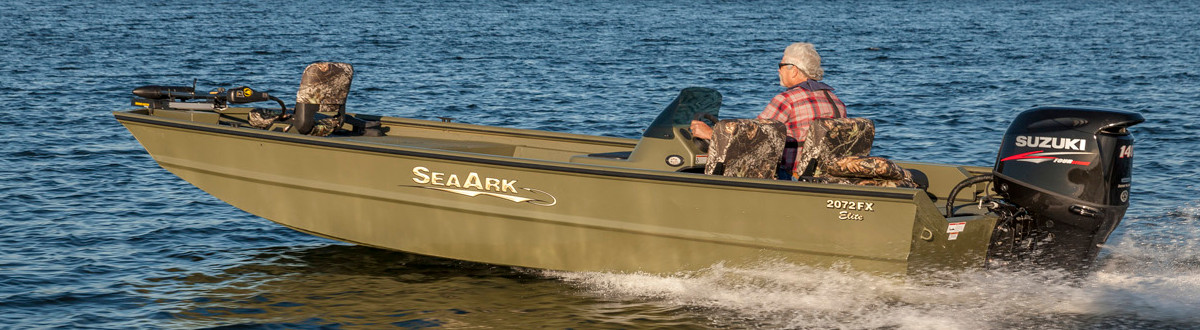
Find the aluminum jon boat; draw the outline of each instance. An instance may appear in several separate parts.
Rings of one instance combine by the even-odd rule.
[[[686,130],[692,118],[718,114],[721,95],[710,88],[685,88],[648,127],[638,140],[346,113],[344,106],[353,72],[348,64],[321,62],[305,69],[294,108],[270,94],[244,87],[195,93],[195,86],[144,86],[133,91],[136,109],[112,113],[162,167],[232,206],[302,232],[361,245],[475,262],[555,270],[664,273],[702,269],[718,263],[735,264],[775,260],[820,267],[839,266],[867,272],[908,275],[934,271],[1024,264],[1086,271],[1128,207],[1133,138],[1125,128],[1144,121],[1137,113],[1093,108],[1043,107],[1021,112],[1008,129],[993,168],[901,161],[893,162],[907,171],[917,188],[839,184],[807,176],[795,181],[704,174],[708,155]],[[279,107],[237,106],[273,100]]]

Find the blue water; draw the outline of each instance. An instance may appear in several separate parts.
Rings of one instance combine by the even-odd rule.
[[[877,2],[573,1],[414,1],[391,5],[367,1],[200,1],[114,1],[98,2],[6,2],[0,14],[0,128],[0,314],[12,328],[365,328],[398,327],[700,328],[1079,329],[1200,327],[1200,167],[1200,118],[1200,3],[1168,1]],[[331,60],[354,63],[356,75],[348,107],[351,111],[418,118],[453,117],[461,122],[633,138],[685,86],[715,87],[725,95],[724,117],[753,117],[779,89],[774,68],[783,47],[794,41],[814,42],[824,58],[827,79],[855,116],[870,117],[879,124],[874,153],[900,159],[991,166],[1002,133],[1015,114],[1034,105],[1102,106],[1140,112],[1148,121],[1133,128],[1137,141],[1131,208],[1100,260],[1100,270],[1081,283],[1053,272],[1006,273],[968,272],[936,288],[838,270],[811,269],[774,261],[743,269],[714,265],[706,271],[673,276],[548,272],[476,264],[356,247],[298,233],[228,206],[159,168],[109,112],[129,108],[130,89],[145,84],[190,84],[194,77],[202,87],[254,86],[291,100],[302,68],[312,61]]]

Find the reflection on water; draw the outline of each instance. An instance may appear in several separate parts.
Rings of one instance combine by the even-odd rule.
[[[775,260],[738,268],[718,264],[701,271],[668,275],[560,272],[487,265],[355,246],[339,245],[297,249],[270,248],[244,252],[248,262],[213,273],[170,269],[176,274],[153,279],[141,289],[187,300],[171,301],[167,326],[183,328],[267,324],[285,327],[322,327],[372,328],[384,326],[465,328],[534,325],[560,328],[693,327],[700,325],[740,328],[810,328],[993,329],[1016,328],[1058,328],[1174,328],[1200,325],[1200,317],[1193,313],[1200,304],[1200,268],[1193,266],[1159,268],[1149,277],[1144,269],[1151,264],[1178,264],[1162,260],[1165,251],[1152,252],[1156,260],[1126,260],[1139,250],[1124,244],[1116,246],[1100,270],[1082,280],[1057,271],[973,271],[907,279],[859,273],[840,268],[818,269]]]
[[[330,325],[367,328],[380,326],[464,328],[522,324],[556,327],[624,327],[649,325],[664,326],[694,324],[699,321],[677,310],[685,307],[638,303],[577,294],[580,288],[544,276],[535,271],[465,262],[355,246],[334,245],[307,249],[267,249],[255,251],[249,256],[258,262],[238,265],[215,274],[192,273],[162,278],[153,286],[168,286],[179,291],[171,295],[195,297],[175,303],[178,311],[172,313],[171,325],[184,328],[247,324],[269,324],[303,327]]]
[[[7,97],[0,123],[5,133],[0,155],[0,312],[12,328],[189,328],[234,325],[271,328],[420,326],[513,328],[528,325],[568,328],[718,327],[723,328],[1198,328],[1200,251],[1196,192],[1200,186],[1199,98],[1200,2],[1043,1],[950,3],[946,1],[891,2],[851,1],[778,3],[739,1],[683,2],[463,1],[346,2],[317,0],[297,6],[236,2],[238,10],[214,12],[217,7],[120,0],[99,5],[68,1],[18,2],[0,9],[0,95]],[[347,107],[355,112],[431,119],[444,115],[468,123],[634,138],[679,90],[690,85],[717,88],[725,96],[722,111],[729,118],[753,117],[779,89],[774,78],[779,50],[792,41],[816,42],[826,64],[827,80],[847,100],[852,116],[873,118],[878,126],[872,154],[910,160],[990,166],[1003,131],[1015,113],[1036,104],[1114,107],[1142,113],[1148,121],[1133,128],[1137,139],[1132,202],[1126,219],[1113,236],[1099,272],[1077,283],[1054,273],[967,273],[918,285],[839,270],[809,269],[775,261],[741,269],[716,264],[706,271],[667,276],[544,272],[466,263],[346,246],[293,231],[230,207],[158,167],[109,111],[129,108],[129,90],[138,85],[198,83],[203,88],[248,85],[291,101],[302,67],[315,60],[353,62],[357,73]],[[795,24],[798,11],[805,11],[804,24]]]

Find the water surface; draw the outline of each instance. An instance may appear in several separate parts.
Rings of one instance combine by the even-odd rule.
[[[381,327],[718,328],[1092,329],[1200,327],[1200,228],[1197,109],[1200,104],[1200,5],[1192,2],[1030,1],[1016,3],[902,2],[773,2],[671,1],[596,3],[551,0],[496,3],[483,1],[379,3],[366,1],[246,2],[15,2],[0,12],[0,128],[0,308],[13,328],[377,328]],[[143,84],[197,84],[207,88],[247,85],[291,99],[305,64],[328,59],[355,64],[356,76],[348,106],[352,111],[429,119],[445,115],[469,123],[635,138],[679,89],[691,86],[715,87],[725,95],[724,117],[752,117],[779,91],[774,66],[783,47],[794,41],[814,42],[824,57],[827,79],[855,116],[870,117],[878,123],[874,154],[900,159],[991,166],[1003,132],[1015,114],[1034,105],[1098,106],[1137,111],[1148,119],[1133,129],[1137,141],[1132,205],[1092,277],[1077,282],[1055,272],[954,274],[936,286],[913,284],[836,269],[813,269],[770,260],[742,269],[717,264],[704,271],[671,276],[552,272],[485,265],[351,246],[298,233],[226,205],[159,168],[109,112],[129,108],[129,90]]]

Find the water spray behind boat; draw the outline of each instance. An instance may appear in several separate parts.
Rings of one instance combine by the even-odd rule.
[[[1000,217],[989,247],[988,260],[991,266],[1000,266],[1014,262],[1076,270],[1086,270],[1098,254],[1101,246],[1120,222],[1129,204],[1132,168],[1133,138],[1126,128],[1145,121],[1139,113],[1092,108],[1039,107],[1022,112],[1016,117],[1004,135],[992,173],[970,178],[960,183],[951,193],[947,203],[947,214],[955,213],[954,196],[965,187],[990,182],[996,195],[977,197],[975,207],[985,207]]]

